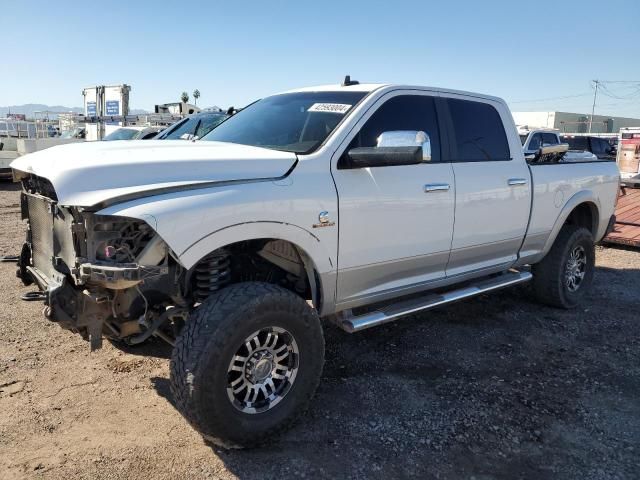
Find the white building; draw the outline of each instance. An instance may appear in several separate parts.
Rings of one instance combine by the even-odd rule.
[[[589,132],[590,114],[564,112],[550,111],[544,111],[540,112],[512,112],[516,124],[530,127],[531,128],[547,128],[556,129],[564,133],[585,133]],[[594,115],[591,127],[591,133],[618,133],[622,127],[640,127],[640,119],[598,115]]]

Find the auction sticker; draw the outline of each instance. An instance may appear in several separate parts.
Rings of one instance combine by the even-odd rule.
[[[348,104],[328,103],[315,103],[307,110],[310,112],[322,112],[331,113],[344,114],[350,109],[352,105]]]

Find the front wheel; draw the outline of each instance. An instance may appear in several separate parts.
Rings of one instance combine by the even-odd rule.
[[[171,362],[171,387],[178,408],[185,417],[206,439],[224,447],[250,447],[269,441],[286,428],[305,410],[319,383],[324,359],[324,341],[320,321],[315,311],[302,298],[280,287],[263,283],[252,282],[233,285],[211,296],[192,313],[176,343]]]
[[[565,225],[561,230],[550,251],[542,261],[532,266],[534,292],[538,300],[549,305],[567,309],[576,307],[591,287],[595,269],[595,248],[592,234],[585,228],[572,225]]]

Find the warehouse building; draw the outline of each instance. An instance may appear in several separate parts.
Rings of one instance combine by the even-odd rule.
[[[589,132],[589,128],[590,114],[551,111],[543,112],[513,112],[513,116],[516,124],[539,128],[550,128],[559,130],[560,132],[573,133],[585,133]],[[636,118],[629,118],[598,115],[594,115],[591,128],[591,133],[618,133],[622,127],[640,127],[640,119]]]

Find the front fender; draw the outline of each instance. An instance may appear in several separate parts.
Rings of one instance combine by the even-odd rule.
[[[335,279],[337,263],[337,221],[328,228],[312,228],[318,221],[318,212],[327,211],[337,218],[337,201],[331,182],[298,182],[283,185],[267,182],[167,194],[155,197],[139,199],[109,207],[96,213],[103,215],[115,215],[141,219],[152,225],[184,268],[191,269],[201,259],[213,251],[237,242],[258,239],[277,239],[287,241],[296,246],[316,271],[322,284],[323,308],[330,307],[335,295]]]
[[[322,244],[319,238],[309,231],[297,225],[275,221],[262,220],[227,226],[214,231],[192,243],[188,248],[178,254],[180,261],[186,268],[190,268],[206,255],[219,248],[242,241],[265,238],[270,238],[288,241],[304,251],[312,260],[319,273],[326,273],[335,270],[334,262]]]

